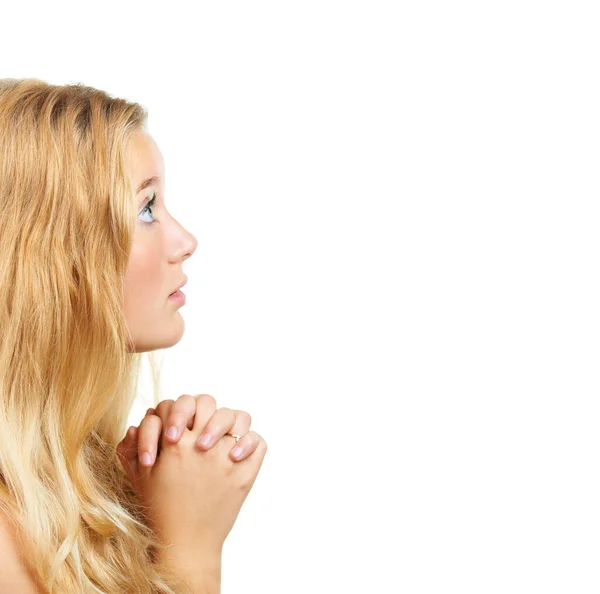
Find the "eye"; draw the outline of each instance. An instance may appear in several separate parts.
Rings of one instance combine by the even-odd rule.
[[[152,199],[148,202],[144,208],[140,213],[140,216],[147,212],[149,212],[153,217],[152,209],[155,203],[156,199],[156,193],[153,193],[153,195]],[[155,220],[151,220],[153,221],[141,221],[147,224],[152,224],[158,221]]]

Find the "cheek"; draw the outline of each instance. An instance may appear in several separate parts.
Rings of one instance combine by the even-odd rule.
[[[134,244],[125,276],[125,284],[124,295],[126,311],[136,311],[153,306],[157,299],[160,299],[160,292],[163,288],[162,277],[162,261],[159,250],[150,246]]]

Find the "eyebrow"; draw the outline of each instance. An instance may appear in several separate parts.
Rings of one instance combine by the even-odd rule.
[[[160,178],[156,176],[153,176],[143,181],[138,188],[136,192],[136,195],[146,188],[150,185],[154,184],[155,182],[159,182]]]

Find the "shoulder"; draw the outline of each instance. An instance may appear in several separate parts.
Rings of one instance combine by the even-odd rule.
[[[0,592],[17,592],[20,594],[40,594],[41,590],[37,587],[35,579],[31,574],[19,549],[15,530],[13,522],[5,515],[4,511],[0,509]]]

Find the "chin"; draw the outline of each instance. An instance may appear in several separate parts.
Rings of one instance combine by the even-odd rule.
[[[183,317],[177,313],[178,322],[172,324],[172,326],[169,330],[165,330],[164,334],[153,334],[153,336],[146,336],[135,341],[135,348],[133,352],[140,353],[170,348],[180,342],[185,332],[185,323]]]

